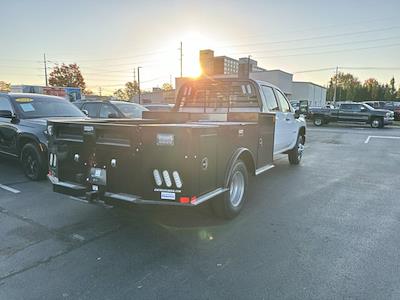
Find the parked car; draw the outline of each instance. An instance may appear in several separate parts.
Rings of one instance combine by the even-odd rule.
[[[68,118],[78,120],[86,119],[85,115],[71,103],[63,98],[59,97],[38,94],[16,93],[0,93],[0,153],[19,159],[25,174],[29,179],[34,180],[44,179],[48,171],[47,130],[46,132],[47,121],[51,118],[63,119]]]
[[[299,164],[303,155],[306,132],[306,124],[304,118],[291,107],[283,92],[267,82],[241,79],[200,79],[184,84],[179,91],[175,108],[170,112],[145,112],[145,120],[112,120],[106,123],[94,119],[83,122],[56,121],[48,123],[49,129],[53,134],[50,138],[50,177],[55,192],[84,197],[91,201],[99,200],[115,204],[122,203],[163,205],[196,206],[208,201],[216,214],[224,218],[233,218],[240,212],[245,202],[248,188],[248,176],[261,174],[274,167],[273,160],[274,154],[287,154],[291,165]],[[65,140],[64,135],[70,138]]]
[[[394,113],[394,119],[396,120],[400,120],[400,102],[391,101],[387,101],[384,107],[382,108],[393,111]]]
[[[313,108],[309,110],[309,118],[312,119],[315,126],[320,126],[326,124],[330,122],[348,122],[363,123],[370,124],[374,128],[382,128],[386,125],[391,124],[394,119],[394,113],[388,110],[380,109],[375,109],[367,104],[363,103],[357,103],[353,102],[351,103],[344,103],[340,104],[339,108],[335,109],[317,108]]]
[[[121,101],[79,101],[74,103],[77,107],[86,113],[89,117],[94,118],[142,118],[142,111],[148,111],[148,109],[138,104],[129,102]]]
[[[145,104],[144,107],[151,111],[171,111],[171,109],[175,106],[172,104]]]

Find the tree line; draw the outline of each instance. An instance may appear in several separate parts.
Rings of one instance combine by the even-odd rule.
[[[396,82],[393,76],[389,82],[390,83],[379,83],[375,78],[370,78],[362,82],[352,74],[339,72],[338,74],[333,76],[328,83],[327,96],[327,101],[332,101],[335,93],[335,84],[336,86],[336,101],[354,101],[358,102],[363,101],[393,101],[400,100],[400,88],[396,90]]]

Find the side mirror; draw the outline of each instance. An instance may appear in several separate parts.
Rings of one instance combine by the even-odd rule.
[[[296,109],[294,115],[294,116],[297,120],[299,118],[301,113],[300,109]]]
[[[81,111],[87,116],[89,116],[89,112],[88,111],[84,109],[84,110]]]
[[[110,113],[108,116],[108,118],[118,118],[118,116],[114,113]]]
[[[13,118],[14,116],[12,112],[8,110],[0,110],[0,117],[7,118]]]

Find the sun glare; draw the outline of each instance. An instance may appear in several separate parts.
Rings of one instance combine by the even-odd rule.
[[[205,38],[204,36],[197,32],[189,32],[182,37],[183,46],[183,51],[184,55],[183,60],[183,72],[184,76],[193,77],[199,77],[202,72],[199,61],[199,50],[208,48],[212,44],[209,39]]]

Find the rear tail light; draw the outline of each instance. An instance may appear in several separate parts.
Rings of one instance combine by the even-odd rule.
[[[190,198],[188,197],[180,197],[180,203],[185,204],[186,204],[190,202]]]

